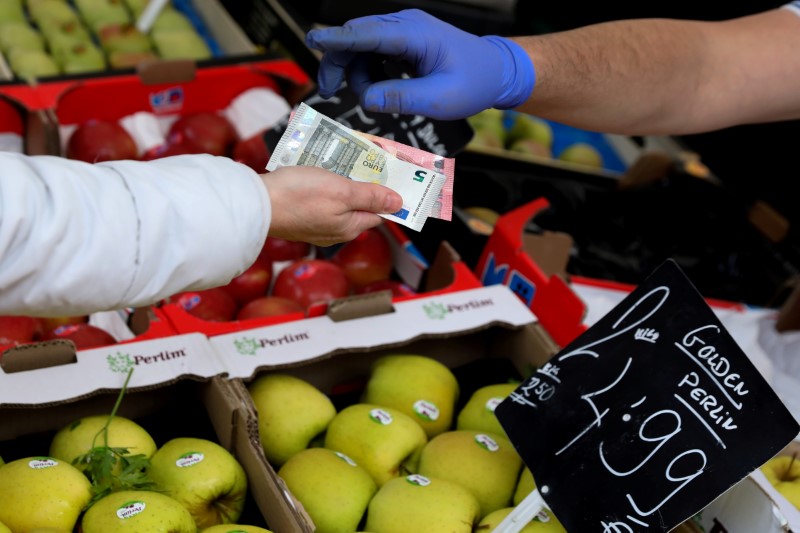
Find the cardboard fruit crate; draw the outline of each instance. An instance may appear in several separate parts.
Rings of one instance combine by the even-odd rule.
[[[172,438],[183,437],[201,438],[219,443],[234,455],[247,473],[249,487],[240,523],[268,527],[269,519],[260,512],[267,505],[257,500],[268,475],[260,461],[259,450],[252,445],[252,414],[243,408],[235,390],[223,376],[224,371],[205,337],[198,334],[147,340],[77,352],[64,341],[54,341],[34,349],[16,348],[5,354],[0,366],[0,454],[6,462],[21,458],[48,455],[50,443],[56,432],[81,417],[93,415],[108,415],[112,410],[129,369],[133,369],[130,382],[117,414],[139,423],[153,438],[158,448]]]
[[[176,333],[168,319],[159,309],[152,307],[130,308],[117,311],[108,311],[93,313],[85,316],[85,323],[97,328],[107,333],[116,341],[107,346],[113,346],[168,337]],[[35,334],[32,341],[20,344],[19,342],[11,343],[0,341],[0,361],[5,351],[16,347],[27,352],[37,352],[41,350],[47,350],[52,341],[44,340],[39,340],[46,332],[42,331]],[[62,325],[55,329],[64,329],[66,333],[78,321],[71,321]],[[69,342],[72,346],[72,350],[76,349],[75,343],[66,339],[61,339],[56,342]],[[95,339],[91,344],[98,344]],[[77,316],[63,318],[78,318]]]
[[[212,337],[211,342],[230,368],[230,376],[245,402],[256,411],[246,387],[251,380],[270,372],[289,373],[309,381],[331,397],[334,403],[340,407],[354,403],[362,390],[372,362],[382,354],[403,353],[428,355],[446,364],[460,377],[461,401],[465,402],[473,390],[489,382],[522,376],[544,362],[554,353],[556,346],[524,305],[504,286],[478,288],[421,297],[393,303],[385,309],[365,308],[359,313],[339,313],[340,309],[330,307],[326,315],[305,320]],[[277,533],[294,531],[313,532],[315,525],[264,456],[264,467],[272,472],[271,507],[267,512],[272,517],[281,516],[281,527],[274,527]]]

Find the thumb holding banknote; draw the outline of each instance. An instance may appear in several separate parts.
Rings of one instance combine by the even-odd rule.
[[[287,166],[261,176],[267,188],[272,206],[272,218],[269,230],[270,236],[311,243],[322,247],[352,240],[365,230],[384,222],[378,214],[394,213],[402,207],[402,198],[398,193],[387,187],[378,184],[358,182],[329,171],[315,167],[297,166]]]

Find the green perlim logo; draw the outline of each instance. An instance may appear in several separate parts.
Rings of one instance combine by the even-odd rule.
[[[424,304],[423,308],[426,314],[429,318],[434,319],[440,320],[445,318],[449,311],[443,304],[435,303],[431,303],[429,304]]]
[[[111,371],[117,373],[127,373],[135,365],[129,354],[124,354],[118,351],[115,355],[110,354],[106,357]]]
[[[234,341],[234,344],[238,352],[243,355],[249,355],[253,356],[256,355],[256,352],[259,347],[259,343],[253,338],[244,337],[244,338]]]

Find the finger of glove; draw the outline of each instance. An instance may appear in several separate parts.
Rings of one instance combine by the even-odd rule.
[[[350,63],[346,73],[347,77],[348,87],[356,93],[359,97],[374,83],[370,74],[369,62],[370,54],[357,54]]]
[[[361,94],[361,104],[364,109],[381,112],[420,115],[435,119],[448,120],[463,118],[469,116],[482,108],[483,103],[472,101],[459,84],[448,83],[447,77],[433,75],[421,78],[388,80],[372,84]]]
[[[424,54],[426,48],[423,39],[416,39],[411,36],[417,34],[415,27],[410,27],[408,22],[400,21],[390,21],[380,17],[364,17],[347,22],[344,26],[312,30],[306,35],[306,41],[309,46],[327,52],[333,51],[342,52],[369,52],[415,60],[420,54]]]
[[[344,80],[349,64],[353,61],[355,54],[348,52],[326,52],[322,58],[317,75],[320,95],[324,97],[330,97],[338,90]]]

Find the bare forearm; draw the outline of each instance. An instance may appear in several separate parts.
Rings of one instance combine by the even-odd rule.
[[[537,80],[531,99],[518,109],[553,120],[592,130],[630,134],[681,134],[716,129],[741,123],[800,117],[800,100],[795,89],[800,78],[800,64],[790,47],[800,44],[800,19],[783,9],[726,22],[707,22],[654,19],[610,22],[570,31],[514,39],[528,50],[536,68]]]

